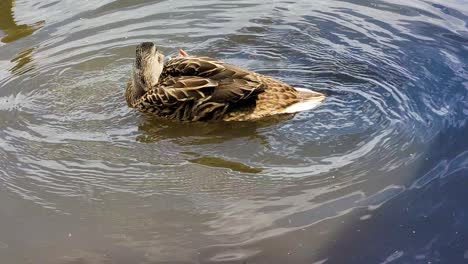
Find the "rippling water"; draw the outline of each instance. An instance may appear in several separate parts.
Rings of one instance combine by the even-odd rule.
[[[468,3],[463,0],[434,1],[330,1],[215,1],[132,1],[4,0],[0,5],[0,226],[0,256],[3,263],[322,263],[468,263],[468,216],[466,208],[468,176],[468,97]],[[278,78],[295,86],[321,91],[330,95],[326,103],[316,110],[301,113],[290,119],[240,123],[179,123],[153,120],[127,108],[122,94],[133,63],[135,44],[154,40],[167,55],[174,55],[180,47],[193,54],[207,55]]]

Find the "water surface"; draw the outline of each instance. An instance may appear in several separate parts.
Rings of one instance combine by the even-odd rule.
[[[248,1],[128,1],[4,0],[0,5],[0,256],[1,263],[123,263],[468,263],[468,216],[466,208],[468,179],[468,102],[468,4],[465,0],[393,1]],[[241,123],[179,123],[152,119],[127,108],[122,94],[133,63],[135,45],[143,41],[154,41],[165,54],[174,56],[180,47],[193,54],[210,56],[278,78],[295,86],[328,93],[330,98],[320,107],[285,120],[272,119]]]

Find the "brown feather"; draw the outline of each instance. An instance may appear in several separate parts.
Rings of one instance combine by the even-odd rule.
[[[302,100],[300,94],[292,87],[280,81],[207,57],[195,57],[186,55],[186,57],[178,57],[166,62],[157,85],[151,88],[136,101],[132,106],[143,112],[148,112],[166,118],[192,121],[218,119],[231,120],[243,120],[254,119],[280,112],[287,107]]]

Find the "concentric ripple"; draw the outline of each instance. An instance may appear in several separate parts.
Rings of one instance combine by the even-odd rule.
[[[456,238],[441,240],[454,230],[467,235],[457,224],[466,222],[466,213],[454,202],[458,187],[467,181],[466,131],[468,110],[468,7],[463,1],[335,1],[225,1],[209,0],[196,2],[167,0],[153,1],[11,1],[0,17],[0,183],[0,200],[4,201],[0,216],[7,225],[0,227],[0,256],[9,250],[2,260],[26,264],[30,258],[43,263],[108,263],[150,263],[161,261],[292,263],[386,263],[402,260],[409,262],[434,260],[432,241],[458,244]],[[159,120],[139,114],[126,106],[123,94],[132,67],[135,45],[143,41],[154,41],[166,55],[173,56],[180,47],[192,54],[207,55],[278,78],[295,86],[328,93],[328,101],[313,111],[302,112],[291,118],[275,117],[255,122],[233,123],[181,123]],[[437,257],[441,262],[461,263],[458,255],[442,251]],[[427,229],[418,236],[417,229],[427,222],[446,229]],[[442,208],[451,208],[455,218],[444,221]],[[394,235],[403,230],[413,235],[413,239]],[[362,237],[354,235],[354,229],[365,233]],[[375,245],[371,254],[364,245]],[[446,194],[432,189],[440,185]],[[415,215],[404,210],[412,207]],[[438,197],[428,201],[419,198]]]

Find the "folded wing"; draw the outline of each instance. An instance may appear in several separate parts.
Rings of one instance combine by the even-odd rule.
[[[161,77],[162,81],[156,86],[151,89],[141,98],[136,107],[144,108],[159,115],[170,118],[175,118],[181,120],[187,120],[218,119],[229,109],[237,104],[247,103],[246,102],[265,90],[265,85],[258,81],[255,75],[234,66],[228,65],[209,58],[189,57],[187,58],[177,58],[172,60],[166,65]]]

